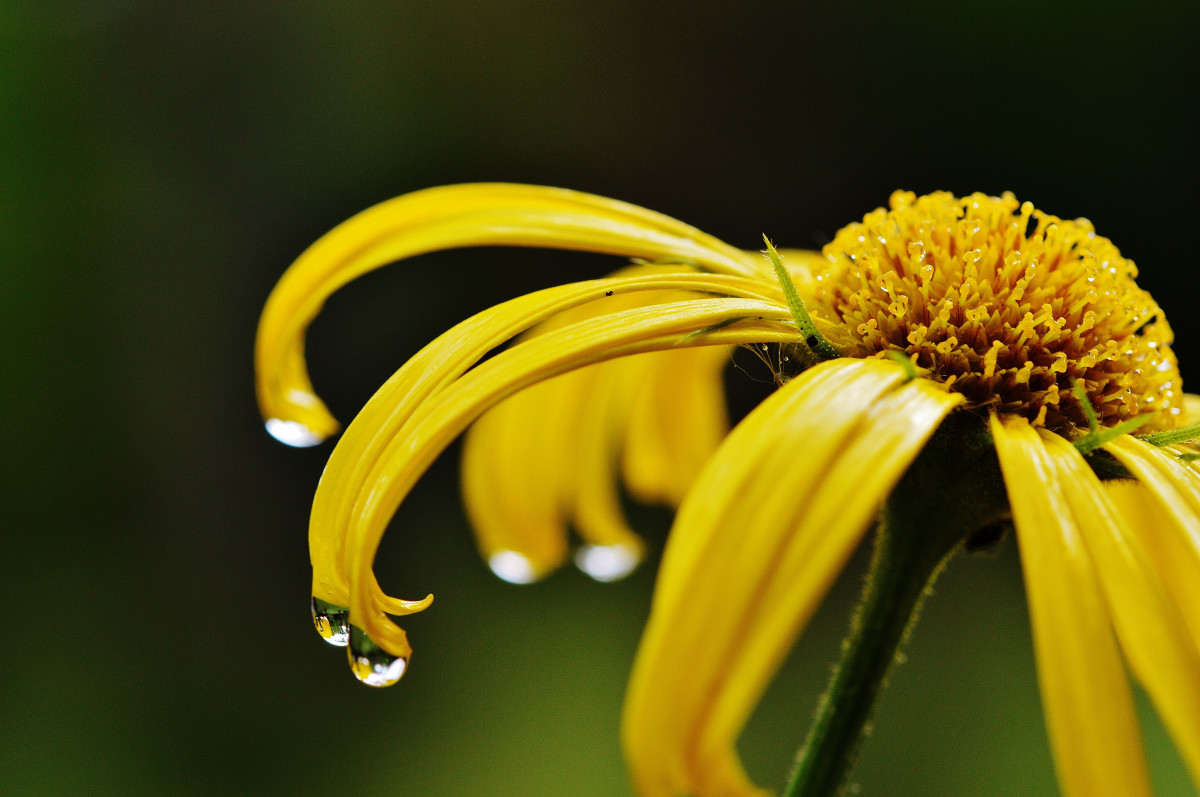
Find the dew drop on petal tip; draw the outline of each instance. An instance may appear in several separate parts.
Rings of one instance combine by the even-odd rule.
[[[538,574],[531,561],[523,555],[511,550],[501,550],[491,555],[487,563],[496,576],[507,582],[515,584],[528,584],[537,580]]]
[[[621,544],[612,545],[585,545],[579,548],[575,555],[575,563],[578,568],[596,581],[609,582],[621,579],[628,575],[640,563],[640,555],[632,546]]]
[[[393,685],[403,676],[408,664],[408,658],[395,656],[377,645],[366,633],[356,627],[351,626],[349,638],[348,656],[352,672],[364,685],[375,687],[385,687]]]
[[[315,627],[323,639],[330,644],[337,646],[346,646],[350,638],[349,609],[313,597],[311,603],[312,616]]]
[[[325,438],[301,423],[272,417],[265,422],[265,427],[268,433],[278,441],[289,446],[302,448],[314,446],[322,442]]]

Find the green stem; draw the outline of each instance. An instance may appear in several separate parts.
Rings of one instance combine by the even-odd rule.
[[[962,413],[950,416],[894,490],[881,513],[869,575],[835,674],[818,710],[817,718],[800,753],[783,797],[828,797],[842,792],[870,726],[871,717],[898,654],[913,628],[924,598],[942,568],[966,538],[1005,517],[1007,504],[993,449],[981,433],[979,418]]]
[[[824,797],[834,794],[849,774],[867,730],[878,697],[883,689],[898,652],[914,624],[923,597],[947,558],[914,543],[913,535],[897,534],[885,519],[878,529],[871,569],[860,605],[852,621],[850,634],[843,648],[844,653],[805,745],[785,797]]]

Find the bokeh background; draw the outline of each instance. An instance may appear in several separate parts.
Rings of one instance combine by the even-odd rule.
[[[329,448],[288,450],[265,435],[253,401],[251,350],[257,314],[276,277],[307,244],[357,210],[408,190],[457,181],[506,180],[567,186],[625,199],[677,216],[739,246],[756,247],[764,231],[783,246],[815,247],[898,189],[1013,192],[1060,216],[1087,215],[1134,260],[1175,325],[1185,381],[1200,385],[1200,320],[1194,315],[1199,7],[1193,2],[667,2],[578,0],[188,3],[163,0],[3,0],[0,4],[0,303],[3,589],[11,614],[0,647],[0,793],[15,795],[189,794],[628,795],[617,735],[620,702],[670,518],[652,507],[634,510],[655,554],[626,582],[601,586],[568,569],[530,588],[501,584],[477,558],[456,493],[457,448],[436,465],[398,515],[376,568],[390,593],[438,596],[432,609],[407,623],[417,654],[402,685],[383,691],[362,688],[310,628],[306,513]],[[958,560],[941,582],[882,706],[855,777],[864,795],[1055,795],[1013,542],[990,557]],[[619,263],[599,256],[485,249],[432,255],[373,273],[334,296],[309,335],[313,381],[343,421],[420,345],[470,313],[535,287],[602,274]],[[750,770],[778,789],[827,677],[862,573],[860,555],[790,659],[741,742]],[[1147,708],[1147,743],[1162,795],[1193,794],[1173,751]],[[735,399],[742,407],[766,387],[746,379]]]

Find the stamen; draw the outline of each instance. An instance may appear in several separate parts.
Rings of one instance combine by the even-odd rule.
[[[807,311],[849,357],[891,357],[894,350],[908,355],[929,377],[966,396],[969,407],[1018,416],[1070,439],[1147,415],[1148,432],[1175,427],[1182,410],[1182,395],[1170,328],[1152,297],[1135,284],[1136,267],[1085,220],[1062,220],[1020,203],[1009,193],[996,198],[979,193],[961,199],[944,192],[921,196],[897,191],[890,204],[843,228],[823,250],[824,268],[815,269],[812,292],[805,297]]]

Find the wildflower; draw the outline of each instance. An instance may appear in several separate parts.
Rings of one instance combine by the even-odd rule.
[[[405,633],[388,618],[425,609],[433,597],[407,602],[383,594],[371,566],[389,518],[433,458],[473,423],[464,451],[464,491],[482,551],[501,578],[532,581],[564,561],[569,524],[584,540],[576,561],[598,579],[617,578],[636,565],[642,546],[618,510],[617,471],[636,496],[679,506],[626,699],[622,739],[638,792],[652,796],[757,794],[736,756],[734,742],[772,675],[866,531],[877,528],[872,575],[841,666],[787,794],[829,793],[846,776],[876,695],[928,584],[956,549],[997,523],[1015,525],[1025,577],[1046,719],[1060,783],[1067,795],[1150,794],[1125,664],[1150,695],[1195,781],[1200,784],[1200,471],[1196,463],[1200,399],[1182,393],[1170,328],[1151,296],[1135,286],[1136,267],[1084,220],[1064,221],[1005,196],[895,193],[889,205],[842,230],[821,253],[745,253],[672,219],[630,205],[575,192],[514,185],[465,185],[418,191],[363,212],[316,242],[286,273],[264,309],[257,349],[259,398],[269,430],[288,443],[314,445],[337,428],[307,380],[303,333],[327,296],[350,279],[394,260],[446,247],[501,244],[586,249],[638,259],[609,278],[559,286],[510,300],[460,323],[412,358],[369,401],[335,447],[317,491],[310,526],[314,620],[326,640],[347,646],[354,673],[371,685],[394,683],[412,655]],[[728,346],[768,346],[781,386],[727,434],[719,379]],[[519,335],[519,343],[485,360],[488,352]]]

